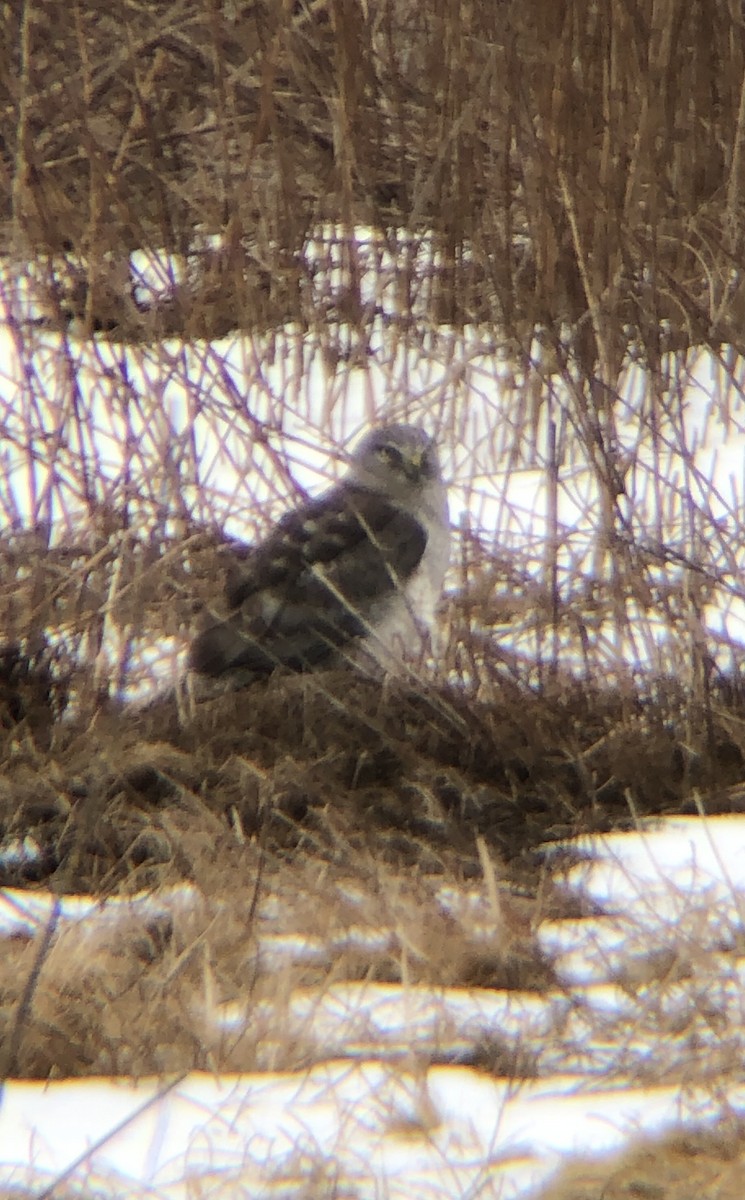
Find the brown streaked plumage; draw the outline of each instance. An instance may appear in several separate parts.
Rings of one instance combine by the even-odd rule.
[[[227,616],[210,614],[191,645],[189,667],[200,676],[245,682],[271,674],[278,666],[294,672],[317,670],[344,660],[361,643],[378,659],[416,649],[413,643],[432,622],[447,563],[449,547],[447,499],[433,442],[420,428],[391,424],[368,433],[355,450],[346,479],[321,496],[284,516],[264,541],[255,547],[235,571],[226,590]]]

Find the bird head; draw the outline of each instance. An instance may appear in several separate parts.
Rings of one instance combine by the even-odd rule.
[[[422,428],[401,424],[391,424],[376,428],[364,435],[355,448],[351,457],[350,477],[353,482],[400,497],[422,490],[441,476],[434,440]]]

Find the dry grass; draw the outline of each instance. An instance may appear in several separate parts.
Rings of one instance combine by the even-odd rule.
[[[0,883],[109,896],[191,882],[200,901],[192,910],[122,924],[114,943],[24,937],[6,946],[0,978],[0,1075],[23,1077],[304,1067],[323,1051],[288,1015],[298,994],[325,996],[340,980],[545,990],[556,984],[532,937],[539,920],[567,912],[537,846],[578,832],[631,825],[639,814],[742,809],[745,725],[738,645],[709,635],[706,606],[738,607],[745,545],[739,500],[711,495],[687,422],[688,386],[702,347],[714,356],[709,423],[741,437],[743,287],[742,138],[745,67],[742,18],[733,3],[555,4],[555,0],[262,4],[77,4],[41,0],[3,7],[0,32],[0,245],[8,352],[0,404],[0,624],[0,836],[34,836],[43,854],[34,868],[5,866]],[[197,702],[169,695],[138,711],[123,703],[140,639],[185,641],[198,605],[214,596],[233,537],[251,538],[308,484],[307,457],[329,478],[348,426],[376,417],[381,394],[389,411],[436,427],[463,509],[443,616],[448,639],[436,667],[386,685],[340,672]],[[561,1182],[556,1196],[735,1196],[741,1134],[722,1130],[721,1141],[690,1140]],[[474,1065],[521,1079],[541,1070],[540,1048],[471,1047]],[[439,903],[442,888],[474,888],[491,908],[492,936]],[[297,935],[319,950],[313,961],[266,959],[266,936]],[[206,1016],[224,1004],[272,1016],[220,1037]],[[536,488],[527,512],[506,497],[528,470]],[[163,251],[154,288],[135,250]],[[297,1194],[339,1194],[332,1170]],[[558,514],[571,499],[578,516],[570,529]]]
[[[38,706],[5,729],[4,826],[7,835],[33,834],[39,840],[60,891],[171,883],[172,856],[146,870],[149,855],[142,850],[141,869],[134,873],[128,847],[165,812],[192,813],[206,829],[232,826],[247,843],[259,842],[273,852],[294,855],[299,847],[342,865],[362,860],[427,865],[427,872],[458,871],[463,878],[482,875],[475,838],[479,837],[502,859],[530,865],[532,850],[542,842],[632,822],[635,814],[694,811],[702,796],[706,811],[737,810],[745,751],[741,702],[733,701],[701,714],[699,726],[692,726],[684,698],[676,689],[654,702],[568,683],[544,696],[504,683],[501,694],[482,704],[453,686],[393,681],[381,690],[380,682],[340,670],[309,678],[274,679],[267,684],[188,705],[168,696],[139,711],[106,704],[89,716],[50,724],[48,708]]]
[[[542,1200],[598,1200],[634,1200],[638,1197],[652,1197],[656,1200],[699,1200],[704,1197],[714,1200],[735,1200],[740,1196],[745,1157],[742,1128],[733,1119],[713,1131],[642,1142],[630,1152],[610,1162],[584,1163],[573,1166],[540,1194]]]
[[[4,867],[5,884],[42,878],[56,893],[132,894],[148,889],[165,902],[170,886],[188,880],[199,899],[195,907],[125,920],[115,933],[63,933],[46,946],[42,935],[10,945],[2,975],[0,1013],[12,1059],[5,1070],[25,1076],[295,1067],[314,1062],[323,1049],[281,1013],[303,991],[321,997],[343,980],[546,991],[557,984],[532,937],[540,920],[572,912],[553,888],[538,846],[560,836],[630,824],[639,812],[694,811],[697,794],[709,810],[739,806],[732,782],[741,779],[743,748],[722,723],[710,748],[695,755],[665,727],[670,709],[632,704],[625,695],[565,690],[547,698],[506,686],[502,698],[482,705],[453,688],[381,684],[341,672],[302,679],[275,679],[265,686],[199,702],[186,712],[169,696],[140,711],[103,706],[91,720],[58,721],[39,743],[27,717],[6,729],[1,819],[7,836],[34,836],[43,856],[32,868]],[[467,1056],[487,1069],[532,1074],[534,1054],[495,1045],[472,1046]],[[255,1014],[240,1036],[214,1034],[204,1014],[224,1003]],[[441,892],[473,889],[481,899],[476,912],[442,908]],[[270,939],[298,938],[315,952],[277,958]],[[676,973],[668,960],[647,965],[644,983],[673,981]],[[267,1026],[255,1017],[268,1000]],[[431,1047],[422,1046],[424,1059],[438,1061]]]
[[[743,314],[741,209],[743,94],[742,17],[732,4],[627,5],[477,0],[468,6],[382,0],[367,6],[332,0],[293,5],[180,3],[76,5],[74,19],[63,20],[58,0],[37,0],[4,11],[0,136],[8,150],[0,197],[7,253],[83,252],[89,263],[59,307],[77,310],[91,328],[123,327],[134,338],[176,331],[194,336],[279,324],[290,318],[316,328],[322,315],[309,302],[303,247],[319,222],[366,223],[394,238],[396,228],[435,234],[430,315],[443,322],[495,322],[523,349],[537,320],[554,341],[563,323],[573,329],[578,359],[612,385],[631,329],[654,369],[665,344],[740,343]],[[145,315],[122,293],[119,260],[136,247],[162,246],[180,254],[198,247],[198,233],[227,232],[226,253],[201,258],[194,288],[181,289],[167,309]],[[366,315],[351,249],[345,318],[362,328]],[[418,274],[403,263],[399,310],[406,312]]]

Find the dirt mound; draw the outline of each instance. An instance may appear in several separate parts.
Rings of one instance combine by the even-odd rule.
[[[145,708],[102,707],[93,721],[56,720],[42,733],[23,716],[3,730],[0,832],[4,840],[32,836],[42,849],[41,862],[3,866],[0,884],[44,877],[59,891],[134,889],[190,877],[189,862],[179,860],[167,832],[169,815],[215,837],[256,843],[282,857],[311,854],[349,870],[362,850],[395,867],[415,866],[426,873],[452,871],[464,878],[480,873],[477,838],[521,875],[535,872],[536,848],[551,840],[630,823],[636,814],[689,810],[694,787],[711,809],[738,806],[737,796],[727,789],[740,782],[743,761],[737,698],[700,721],[699,730],[675,731],[675,688],[669,684],[664,699],[646,701],[568,683],[543,696],[507,682],[489,702],[475,700],[460,689],[440,685],[368,679],[344,670],[307,677],[284,677],[195,703],[167,695]]]

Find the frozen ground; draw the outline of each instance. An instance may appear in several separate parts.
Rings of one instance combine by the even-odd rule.
[[[150,1195],[167,1197],[298,1194],[315,1179],[318,1194],[347,1194],[363,1197],[519,1197],[545,1183],[573,1156],[601,1156],[678,1127],[697,1129],[745,1109],[745,1089],[737,1082],[705,1086],[706,1064],[741,1061],[745,1048],[742,964],[731,952],[744,936],[740,897],[745,859],[745,819],[723,818],[663,821],[636,833],[586,839],[575,846],[584,859],[566,875],[566,886],[601,905],[607,915],[547,924],[536,933],[556,963],[563,986],[544,994],[342,983],[323,992],[296,994],[279,1027],[270,1005],[204,1009],[205,1036],[238,1036],[245,1022],[264,1027],[266,1040],[302,1035],[313,1043],[319,1062],[303,1072],[212,1076],[199,1073],[172,1080],[101,1079],[5,1083],[0,1108],[0,1186],[37,1189],[63,1184],[105,1196]],[[3,937],[27,934],[29,923],[55,921],[55,937],[71,922],[82,922],[93,953],[102,940],[116,940],[118,920],[142,920],[171,906],[205,903],[184,887],[170,894],[90,905],[72,896],[44,910],[44,897],[6,894],[1,900]],[[537,1075],[528,1081],[501,1079],[463,1065],[420,1065],[426,1055],[457,1063],[488,1039],[536,1054]],[[645,983],[641,964],[666,951],[689,964],[680,977]],[[278,946],[270,936],[260,952],[301,956],[308,951],[299,941]],[[644,1076],[678,1078],[667,1086],[639,1085]],[[698,1057],[699,1084],[691,1083],[691,1056]]]
[[[742,962],[745,821],[737,817],[668,820],[632,833],[588,839],[572,847],[578,857],[565,871],[565,884],[600,915],[544,923],[535,934],[555,965],[559,984],[552,992],[527,993],[346,983],[293,995],[279,1025],[270,1000],[242,1008],[205,1002],[199,1016],[206,1039],[238,1037],[246,1026],[261,1027],[267,1069],[252,1076],[191,1075],[173,1080],[86,1079],[4,1083],[0,1105],[0,1189],[29,1188],[38,1196],[69,1188],[105,1196],[206,1197],[316,1195],[406,1198],[516,1197],[540,1187],[575,1155],[603,1155],[676,1126],[699,1127],[745,1105],[745,1089],[727,1081],[726,1064],[742,1060],[744,1035]],[[74,462],[85,458],[102,499],[135,484],[133,504],[169,506],[173,492],[208,508],[232,534],[250,539],[260,525],[256,510],[280,512],[292,485],[315,490],[327,483],[331,442],[350,436],[378,415],[421,420],[439,434],[452,491],[452,522],[507,554],[517,546],[537,576],[542,572],[552,499],[547,484],[549,422],[542,417],[514,460],[521,393],[499,356],[475,334],[453,355],[445,337],[432,352],[391,350],[377,321],[365,367],[328,376],[319,349],[290,333],[263,340],[235,336],[215,346],[131,348],[68,341],[63,354],[57,336],[43,332],[21,357],[16,333],[0,326],[3,432],[0,504],[8,524],[46,521],[61,538],[85,506],[75,489]],[[620,449],[632,463],[625,498],[630,532],[647,545],[686,548],[701,532],[687,525],[681,495],[691,496],[712,537],[725,542],[743,508],[744,415],[739,386],[742,364],[722,364],[704,352],[691,356],[677,406],[650,433],[646,376],[630,366],[616,404]],[[119,925],[211,902],[186,885],[170,892],[107,900],[6,891],[0,895],[0,938],[63,937],[71,925],[92,954],[115,941]],[[574,450],[565,397],[557,388],[554,416],[559,445],[557,566],[567,576],[592,575],[598,504],[594,474]],[[489,1041],[536,1056],[535,1079],[519,1082],[495,1077],[467,1065],[476,1048]],[[742,599],[731,589],[713,593],[706,610],[708,632],[740,645],[745,638]],[[328,956],[335,948],[300,938],[267,934],[257,950],[266,964]],[[299,1034],[314,1048],[314,1066],[294,1073],[272,1073],[272,1042]],[[614,652],[648,668],[669,634],[666,621],[648,618],[646,640],[614,640]],[[492,937],[494,916],[480,894],[462,894],[441,903],[481,905],[484,937]],[[28,838],[5,849],[10,856],[33,858],[35,847]],[[151,663],[167,657],[165,646],[144,645],[140,654]],[[82,386],[72,420],[71,367]],[[741,569],[739,543],[733,538],[730,573]],[[259,426],[268,442],[246,438]],[[168,643],[177,668],[182,647]]]
[[[18,312],[34,317],[33,289],[0,279],[0,304],[15,320],[0,326],[0,512],[7,525],[49,529],[53,542],[68,536],[83,512],[119,509],[139,535],[177,533],[178,519],[163,524],[163,513],[183,513],[249,542],[284,510],[299,489],[316,493],[344,468],[337,449],[379,417],[419,421],[437,434],[450,487],[452,525],[502,562],[520,564],[510,592],[557,587],[567,605],[589,601],[591,666],[611,671],[628,662],[662,675],[675,673],[680,666],[670,622],[691,623],[682,592],[685,569],[699,569],[702,634],[720,664],[731,666],[733,646],[745,643],[742,512],[745,499],[743,362],[728,352],[694,351],[670,364],[670,380],[653,383],[641,365],[629,362],[601,427],[606,457],[600,471],[588,449],[593,403],[570,373],[552,377],[545,349],[536,337],[531,374],[517,373],[487,334],[476,329],[405,340],[390,323],[395,307],[395,265],[380,247],[362,240],[374,269],[363,275],[362,298],[374,313],[363,358],[332,370],[321,337],[288,328],[269,335],[237,335],[212,343],[126,346],[35,329],[19,335]],[[663,601],[642,606],[640,596],[623,599],[623,614],[595,611],[596,583],[612,581],[607,539],[618,537],[635,551],[634,568]],[[131,678],[179,673],[183,645],[173,638],[154,647],[146,640],[132,648]],[[512,614],[496,634],[529,661],[546,653],[532,623]],[[585,662],[588,638],[579,638],[570,624],[554,631],[552,651],[570,666]],[[179,275],[172,262],[137,262],[140,287],[157,293]],[[598,479],[607,468],[619,483],[612,529]],[[341,269],[317,274],[326,301],[346,284]],[[479,582],[479,601],[495,599],[488,580]],[[462,562],[454,562],[451,584],[456,589]],[[338,325],[337,338],[353,336]]]

